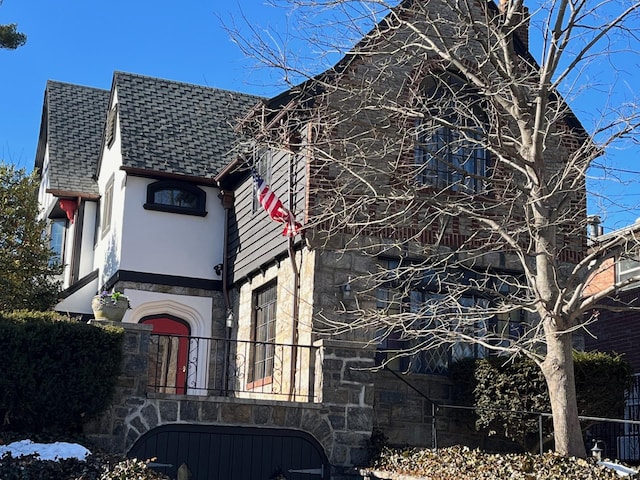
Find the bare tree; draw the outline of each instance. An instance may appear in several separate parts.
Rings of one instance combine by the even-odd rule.
[[[305,125],[301,146],[309,167],[309,202],[306,225],[310,245],[336,252],[355,250],[371,256],[373,267],[355,273],[351,281],[358,293],[356,304],[346,306],[341,315],[322,312],[322,323],[333,333],[361,331],[373,341],[389,344],[387,363],[406,356],[405,366],[417,362],[435,365],[457,358],[494,352],[508,356],[527,355],[541,367],[550,392],[556,451],[565,455],[585,456],[576,402],[572,353],[572,334],[589,326],[591,310],[623,285],[616,284],[592,296],[584,293],[590,276],[612,258],[637,247],[634,236],[621,236],[586,247],[586,180],[590,165],[612,145],[638,132],[638,111],[634,103],[604,105],[593,125],[583,126],[566,103],[587,86],[586,71],[596,62],[616,62],[616,53],[634,48],[633,22],[638,20],[640,5],[635,1],[548,0],[525,6],[522,0],[501,1],[500,5],[478,0],[407,0],[402,2],[333,0],[291,0],[292,7],[317,50],[341,53],[352,38],[362,36],[334,66],[311,76],[256,28],[247,36],[235,32],[234,38],[248,54],[283,72],[285,81],[302,82],[289,91],[290,104],[267,105],[262,139],[280,141],[282,134]],[[328,24],[330,36],[318,36]],[[273,121],[275,111],[286,113]]]

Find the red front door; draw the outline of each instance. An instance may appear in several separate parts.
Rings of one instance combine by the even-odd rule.
[[[154,378],[150,380],[150,384],[154,386],[156,392],[166,393],[185,394],[188,370],[188,360],[190,328],[186,322],[168,316],[146,317],[139,323],[150,324],[153,328],[153,333],[159,335],[157,349],[151,361],[156,364],[150,370]]]

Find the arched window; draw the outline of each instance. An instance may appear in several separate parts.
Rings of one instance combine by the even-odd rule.
[[[422,104],[425,116],[416,120],[416,136],[415,159],[418,173],[417,180],[420,184],[434,188],[476,194],[486,192],[486,180],[489,158],[485,140],[486,136],[483,129],[484,115],[480,106],[480,100],[464,82],[461,78],[449,72],[443,72],[439,75],[431,76],[424,82]]]
[[[147,203],[143,204],[145,209],[192,215],[204,216],[208,213],[205,210],[206,194],[203,190],[193,185],[181,182],[171,181],[158,181],[147,186]]]

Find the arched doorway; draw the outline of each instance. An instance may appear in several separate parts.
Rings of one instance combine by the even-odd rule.
[[[182,394],[186,393],[189,364],[189,340],[191,329],[187,322],[171,315],[146,316],[139,323],[151,325],[153,329],[152,342],[150,346],[149,387],[155,392],[159,393]]]

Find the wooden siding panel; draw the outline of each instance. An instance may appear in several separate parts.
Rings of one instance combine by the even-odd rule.
[[[257,270],[262,266],[271,262],[278,257],[286,254],[288,246],[287,237],[282,236],[283,224],[271,220],[266,212],[261,208],[253,211],[254,190],[251,177],[247,176],[245,180],[239,184],[235,192],[235,204],[230,216],[230,222],[228,246],[228,255],[230,263],[230,279],[231,283],[239,280]],[[305,169],[305,159],[300,155],[294,155],[285,151],[278,151],[273,158],[270,187],[287,208],[289,208],[289,188],[293,189],[295,205],[294,211],[301,221],[304,217]],[[291,156],[296,163],[293,178],[289,176],[289,160]]]

